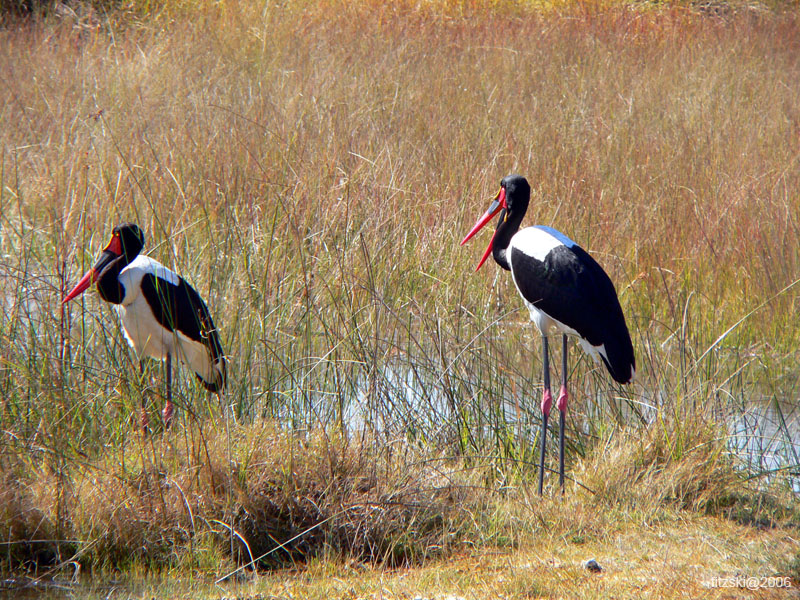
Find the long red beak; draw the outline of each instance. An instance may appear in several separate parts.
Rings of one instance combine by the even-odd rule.
[[[97,278],[97,274],[94,268],[92,268],[84,274],[84,275],[78,283],[67,295],[63,300],[62,305],[73,299],[82,293],[94,283]]]
[[[103,251],[94,266],[86,272],[77,284],[65,297],[62,302],[63,305],[78,296],[91,286],[98,278],[99,274],[108,263],[122,254],[122,249],[119,237],[115,235]]]
[[[488,209],[477,221],[473,227],[461,242],[462,246],[470,239],[492,219],[497,214],[506,207],[505,196],[505,189],[501,188],[501,190],[492,202]],[[494,234],[478,265],[475,270],[478,271],[487,259],[491,253],[493,246]]]

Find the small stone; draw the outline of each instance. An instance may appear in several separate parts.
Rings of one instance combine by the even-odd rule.
[[[603,569],[595,559],[590,559],[584,562],[584,567],[588,570],[595,573],[600,573]]]

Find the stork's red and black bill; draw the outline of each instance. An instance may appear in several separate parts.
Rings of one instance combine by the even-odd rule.
[[[83,293],[88,288],[97,281],[99,275],[108,264],[111,261],[122,255],[122,248],[119,236],[115,234],[109,243],[102,252],[100,256],[92,268],[87,271],[72,290],[63,299],[62,304],[66,303]]]
[[[477,221],[473,227],[461,242],[461,245],[465,244],[471,238],[488,223],[496,215],[502,210],[506,208],[505,189],[501,189],[490,205],[488,209]],[[491,239],[488,246],[475,270],[479,270],[492,252],[495,233]]]

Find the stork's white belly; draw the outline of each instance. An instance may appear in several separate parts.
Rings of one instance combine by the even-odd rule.
[[[175,342],[175,334],[161,326],[153,316],[150,308],[144,296],[138,295],[129,305],[115,305],[122,321],[125,337],[128,342],[140,356],[146,356],[158,359],[164,359],[167,354],[174,354]]]

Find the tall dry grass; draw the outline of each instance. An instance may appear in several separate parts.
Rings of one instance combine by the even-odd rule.
[[[333,2],[254,5],[234,2],[159,11],[149,20],[137,12],[107,14],[87,6],[85,12],[47,16],[0,30],[0,421],[3,433],[3,471],[10,500],[10,544],[36,537],[45,523],[47,540],[80,539],[63,552],[94,552],[111,538],[121,548],[160,548],[151,554],[94,554],[93,563],[170,562],[193,537],[180,504],[211,502],[206,536],[234,525],[253,500],[249,487],[260,450],[241,441],[238,428],[273,419],[291,436],[322,431],[379,451],[398,439],[460,460],[492,489],[523,481],[531,471],[538,427],[539,344],[508,277],[491,266],[474,275],[478,250],[457,245],[505,173],[516,171],[527,175],[535,192],[527,222],[554,225],[589,249],[614,279],[635,341],[640,378],[632,390],[614,388],[593,363],[573,352],[574,399],[568,431],[571,456],[595,457],[597,441],[636,435],[667,419],[680,450],[684,424],[698,415],[718,419],[723,443],[708,456],[724,455],[724,418],[757,402],[796,401],[798,240],[798,22],[795,13],[745,9],[714,18],[673,4],[659,11],[581,4],[546,12],[514,4]],[[111,526],[132,489],[149,503],[167,477],[196,477],[216,463],[203,444],[217,436],[222,409],[186,376],[176,378],[183,422],[172,439],[142,443],[130,421],[145,387],[161,385],[158,364],[141,379],[113,312],[93,295],[61,309],[62,293],[85,269],[115,223],[136,220],[147,233],[147,251],[191,280],[207,300],[232,362],[224,404],[233,407],[233,455],[218,476],[239,481],[203,500],[212,479],[174,484],[197,492],[195,500],[170,492],[178,520],[164,543],[126,539],[162,527],[131,516],[117,535]],[[83,483],[85,467],[121,483],[102,502],[95,497],[106,486]],[[707,506],[702,488],[665,496],[687,506]],[[77,506],[106,507],[100,520],[74,514]],[[791,460],[790,427],[777,431],[778,445]],[[373,538],[397,540],[401,519]],[[423,552],[413,545],[400,560]]]

